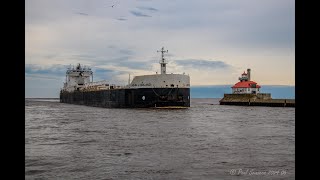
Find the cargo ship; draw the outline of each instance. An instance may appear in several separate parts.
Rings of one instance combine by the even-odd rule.
[[[190,107],[190,77],[184,73],[182,74],[167,74],[166,69],[167,62],[164,57],[164,53],[168,53],[168,51],[163,48],[157,52],[161,52],[161,58],[159,62],[161,73],[159,73],[148,75],[135,76],[131,82],[130,79],[130,74],[128,84],[123,86],[109,83],[105,80],[103,81],[93,82],[93,71],[89,67],[78,65],[74,68],[69,67],[66,72],[66,81],[60,91],[60,102],[81,105],[110,108],[186,108]]]

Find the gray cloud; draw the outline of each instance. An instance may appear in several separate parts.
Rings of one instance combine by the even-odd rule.
[[[144,10],[154,11],[158,11],[158,9],[150,7],[143,7],[139,6],[141,7],[136,7],[137,9]]]
[[[135,51],[128,48],[121,48],[114,45],[111,45],[107,46],[110,50],[106,53],[107,55],[100,56],[96,56],[92,54],[75,54],[70,57],[70,58],[78,60],[82,60],[91,61],[92,66],[112,65],[116,67],[127,67],[128,69],[145,70],[149,68],[150,67],[146,66],[146,62],[143,62],[143,59],[141,60],[135,58]],[[109,54],[114,53],[114,56]],[[117,68],[113,70],[117,71]]]
[[[77,14],[85,16],[89,16],[88,15],[87,13],[83,13],[79,12],[81,13],[75,13]]]
[[[294,84],[295,4],[293,0],[213,0],[191,1],[177,0],[152,1],[148,0],[124,1],[116,8],[105,8],[107,2],[95,0],[57,0],[53,1],[47,0],[28,0],[25,7],[26,61],[26,76],[30,87],[52,87],[54,83],[61,85],[67,66],[53,64],[74,64],[78,62],[95,67],[106,67],[92,69],[97,70],[96,77],[102,79],[122,75],[132,70],[141,73],[157,61],[147,59],[159,58],[161,54],[156,54],[156,50],[164,44],[174,50],[172,54],[166,54],[167,60],[182,58],[175,63],[178,70],[184,67],[191,67],[200,71],[209,72],[214,68],[224,70],[231,64],[235,70],[249,66],[259,72],[261,82],[265,81],[269,83],[280,84],[284,83]],[[194,73],[192,78],[194,82],[205,83],[215,83],[234,82],[227,79],[229,72],[219,79],[211,79]],[[219,59],[223,57],[223,61],[210,61],[210,57]],[[274,73],[271,77],[266,69],[272,69]],[[157,14],[157,19],[152,21],[153,12]],[[132,16],[152,18],[134,18]],[[42,84],[37,86],[41,79]]]
[[[126,61],[118,62],[117,61],[117,65],[124,67],[126,67],[133,70],[135,69],[138,70],[147,70],[149,68],[146,62],[137,61],[127,60]]]
[[[105,51],[100,51],[104,53],[99,54],[94,52],[92,53],[83,53],[63,54],[57,55],[59,54],[51,54],[38,57],[41,59],[48,59],[50,60],[54,58],[57,59],[65,59],[72,60],[71,64],[81,63],[82,64],[89,65],[92,67],[106,66],[110,65],[115,67],[114,71],[116,72],[119,70],[116,68],[124,67],[135,70],[146,70],[149,68],[144,61],[144,59],[137,59],[135,56],[135,51],[129,48],[122,48],[115,45],[107,45]],[[70,65],[50,65],[48,66],[32,64],[25,64],[25,70],[26,74],[49,74],[51,75],[59,73],[65,74],[65,69]]]
[[[25,71],[26,77],[31,78],[42,79],[59,80],[64,79],[66,71],[69,66],[70,65],[58,65],[42,66],[31,64],[26,64],[25,67]],[[115,75],[118,73],[124,73],[120,71],[118,72],[110,69],[96,68],[91,68],[94,73],[94,77],[97,77],[98,79],[102,79],[105,77],[110,77]],[[74,66],[74,67],[77,65],[71,65],[71,67]]]
[[[224,62],[220,61],[201,60],[192,59],[189,59],[187,60],[175,60],[175,63],[182,66],[198,69],[224,69],[232,67],[228,64]]]
[[[111,49],[113,49],[117,47],[113,45],[108,45],[110,46],[106,46]]]
[[[116,75],[124,73],[120,71],[115,71],[110,69],[96,68],[92,68],[93,73],[94,81],[106,80],[110,80],[115,78]]]
[[[133,59],[131,56],[120,56],[122,57],[112,58],[108,59],[108,61],[104,60],[95,61],[94,66],[108,65],[112,65],[116,67],[114,68],[121,67],[125,67],[132,70],[146,70],[149,68],[147,63],[146,62]],[[113,69],[116,71],[117,71],[117,69]]]
[[[128,19],[124,18],[116,18],[117,20],[122,21],[126,21]]]
[[[140,12],[136,11],[130,11],[130,13],[138,17],[152,17],[150,15],[144,14]]]
[[[46,78],[44,77],[61,76],[62,74],[62,78],[65,74],[65,72],[68,66],[64,65],[53,65],[46,67],[40,65],[30,64],[26,64],[25,67],[25,74],[28,75],[35,77],[37,77],[33,75],[44,75],[41,77]],[[39,77],[41,76],[36,76]]]
[[[126,49],[119,49],[119,53],[125,55],[134,55],[134,52],[132,50]]]
[[[69,56],[74,59],[80,59],[84,60],[95,59],[99,57],[94,55],[88,54],[74,54]]]
[[[48,77],[48,75],[38,74],[26,74],[26,76],[24,77],[29,78],[36,79],[51,80],[59,80],[60,82],[61,78],[55,77],[49,75]]]

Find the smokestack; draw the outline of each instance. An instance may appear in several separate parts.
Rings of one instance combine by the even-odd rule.
[[[251,69],[247,69],[247,73],[248,81],[252,80],[251,79]]]

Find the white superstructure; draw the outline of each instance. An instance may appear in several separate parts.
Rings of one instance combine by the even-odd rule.
[[[161,57],[160,64],[161,74],[148,75],[136,76],[130,84],[130,77],[129,80],[129,85],[125,86],[117,86],[113,84],[110,84],[106,81],[93,82],[93,73],[89,67],[83,67],[79,64],[74,68],[68,68],[66,75],[66,81],[63,86],[62,91],[72,92],[76,90],[85,91],[92,91],[109,89],[132,88],[190,88],[190,79],[189,75],[181,74],[166,74],[166,65],[167,63],[164,57],[164,53],[168,53],[168,50],[165,51],[163,47],[159,52],[161,52]]]
[[[80,88],[84,87],[84,85],[93,81],[93,73],[91,70],[91,68],[85,66],[83,67],[79,64],[75,67],[77,68],[71,67],[73,68],[69,67],[66,73],[66,82],[65,82],[62,90],[65,91],[71,92],[75,90],[79,90]]]
[[[166,66],[167,62],[165,61],[164,54],[166,52],[168,52],[168,50],[165,51],[163,47],[162,48],[159,52],[161,52],[161,59],[159,63],[160,63],[161,74],[147,75],[140,76],[136,76],[129,85],[128,87],[131,88],[190,88],[190,79],[189,75],[181,74],[167,74],[166,71]]]

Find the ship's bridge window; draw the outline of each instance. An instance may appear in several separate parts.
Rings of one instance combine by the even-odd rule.
[[[171,84],[171,87],[174,87],[174,84]]]

